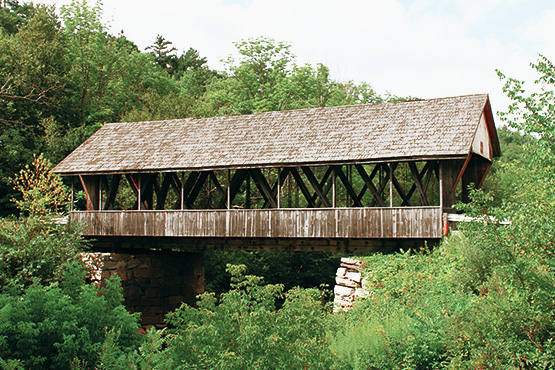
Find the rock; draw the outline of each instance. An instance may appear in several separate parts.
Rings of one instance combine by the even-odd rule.
[[[336,276],[336,284],[339,286],[344,286],[348,287],[355,288],[359,287],[359,284],[356,282],[345,277]]]
[[[334,289],[334,294],[337,295],[344,297],[349,296],[353,294],[355,290],[354,288],[345,287],[345,286],[336,285]]]
[[[347,272],[345,276],[348,279],[360,285],[361,281],[361,273],[359,272]]]

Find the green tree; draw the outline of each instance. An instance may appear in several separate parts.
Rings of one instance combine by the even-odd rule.
[[[32,217],[40,217],[53,212],[62,212],[68,204],[70,200],[70,193],[63,183],[60,176],[53,173],[53,169],[51,163],[41,155],[37,157],[35,155],[31,167],[27,166],[22,170],[12,179],[10,179],[14,186],[14,190],[18,191],[21,195],[21,199],[13,199],[17,206],[21,211],[28,214]]]
[[[3,15],[15,20],[10,27],[20,27],[9,32],[0,31],[0,127],[0,195],[0,215],[15,211],[8,203],[13,194],[6,179],[21,169],[25,163],[29,163],[33,152],[43,145],[45,134],[44,124],[48,117],[57,117],[59,105],[65,94],[66,76],[68,69],[68,61],[65,51],[65,40],[60,31],[60,25],[51,7],[26,5],[23,10],[15,3],[10,3],[9,7],[0,9]]]
[[[225,78],[212,80],[202,101],[205,115],[247,114],[256,112],[318,107],[356,104],[377,103],[385,101],[371,87],[368,83],[338,82],[331,79],[328,67],[320,63],[314,67],[308,64],[300,66],[295,63],[295,57],[291,53],[289,44],[261,37],[254,39],[245,40],[235,43],[240,58],[229,57],[225,62],[227,67]],[[401,99],[392,95],[388,100]]]
[[[178,50],[174,47],[168,47],[173,44],[162,36],[158,35],[156,40],[154,44],[147,47],[146,50],[151,50],[151,52],[157,65],[158,65],[171,76],[177,68],[178,62],[178,57],[174,52]]]

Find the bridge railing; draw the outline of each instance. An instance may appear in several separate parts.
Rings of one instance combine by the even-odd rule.
[[[441,207],[386,207],[382,208],[330,208],[308,209],[242,209],[220,210],[170,210],[128,211],[75,211],[71,213],[71,221],[84,223],[83,234],[89,236],[145,236],[178,237],[289,238],[439,238],[443,236],[444,215]]]

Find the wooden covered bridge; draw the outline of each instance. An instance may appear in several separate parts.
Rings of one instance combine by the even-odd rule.
[[[437,240],[443,236],[446,219],[457,199],[467,200],[469,183],[480,186],[500,149],[488,96],[484,94],[449,98],[366,105],[331,107],[197,119],[185,119],[151,122],[106,124],[54,168],[58,174],[79,178],[76,182],[86,193],[86,210],[71,211],[71,219],[85,223],[84,235],[95,238],[96,248],[137,247],[200,250],[212,248],[295,250],[372,250]]]
[[[457,199],[467,200],[469,183],[480,186],[500,149],[487,94],[451,98],[380,104],[320,108],[200,119],[187,119],[153,122],[107,124],[56,166],[55,172],[80,179],[73,182],[86,193],[86,209],[71,211],[70,219],[84,223],[84,235],[93,239],[95,251],[107,251],[102,272],[104,278],[115,272],[121,276],[126,307],[133,312],[140,311],[143,325],[163,324],[164,314],[185,302],[194,305],[196,295],[204,290],[204,249],[255,249],[311,251],[355,251],[384,250],[422,245],[426,241],[437,241],[443,236],[447,217]]]

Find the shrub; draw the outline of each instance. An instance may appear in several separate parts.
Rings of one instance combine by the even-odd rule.
[[[138,346],[139,340],[137,332],[138,326],[137,316],[128,313],[122,305],[123,299],[118,278],[107,281],[106,288],[101,291],[95,286],[85,284],[80,268],[71,264],[65,271],[65,280],[45,286],[34,284],[24,289],[24,294],[11,294],[7,292],[0,294],[0,357],[8,364],[20,363],[24,368],[41,369],[69,369],[77,365],[81,368],[94,368],[98,362],[107,333],[115,330],[119,333],[116,345],[124,351],[131,351]]]
[[[104,363],[106,370],[116,364],[147,369],[177,368],[185,369],[328,369],[331,365],[331,357],[328,349],[327,322],[327,313],[321,300],[321,293],[314,289],[293,289],[285,294],[285,300],[278,310],[278,302],[283,299],[282,285],[262,285],[262,278],[245,275],[245,266],[227,266],[232,276],[232,289],[217,299],[213,293],[206,293],[201,296],[197,308],[184,305],[166,317],[171,328],[165,333],[149,331],[146,340],[132,358],[124,355],[117,356],[117,350],[106,354]]]
[[[57,224],[46,218],[38,218],[31,217],[19,219],[0,219],[0,290],[8,284],[22,287],[27,286],[34,282],[45,285],[55,281],[64,279],[62,271],[71,263],[80,261],[79,253],[87,247],[87,243],[77,232],[74,226]]]

